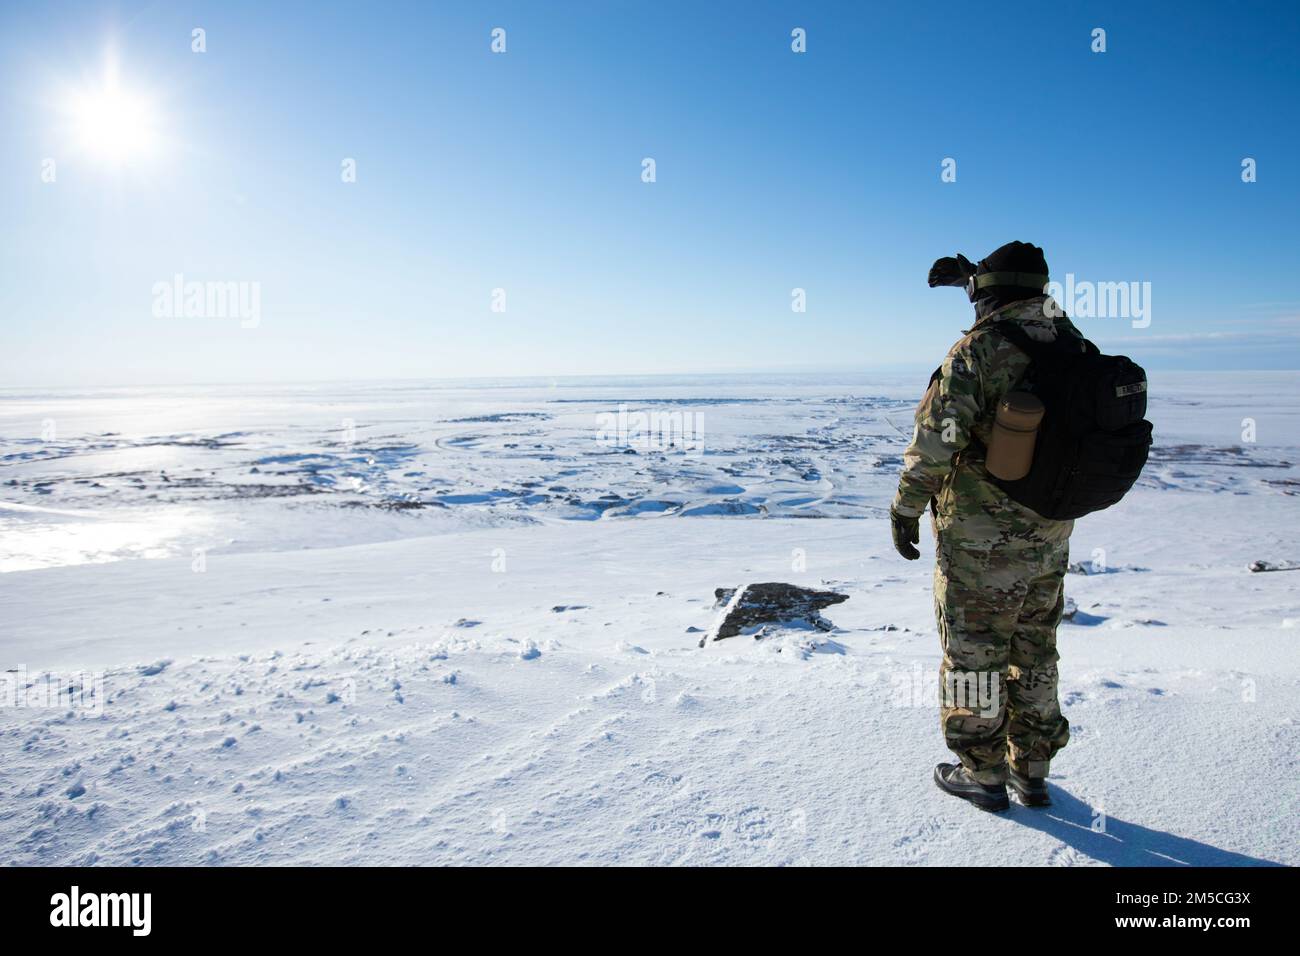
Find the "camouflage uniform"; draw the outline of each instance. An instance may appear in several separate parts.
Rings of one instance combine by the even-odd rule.
[[[902,515],[920,516],[933,501],[937,556],[934,586],[937,622],[942,644],[941,689],[977,673],[984,688],[996,673],[997,701],[941,700],[941,722],[947,744],[979,783],[1003,783],[1008,757],[1016,771],[1032,777],[1047,777],[1049,760],[1068,741],[1068,725],[1057,702],[1056,628],[1060,620],[1072,522],[1047,520],[1013,501],[987,478],[983,459],[998,401],[1019,382],[1030,361],[1020,349],[988,327],[997,321],[1014,320],[1033,338],[1050,342],[1060,329],[1079,334],[1067,317],[1048,318],[1045,295],[1009,304],[981,319],[951,350],[917,409],[914,437],[908,448],[893,508]]]

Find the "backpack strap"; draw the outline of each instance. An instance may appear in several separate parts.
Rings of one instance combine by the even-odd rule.
[[[1058,364],[1071,360],[1085,354],[1096,354],[1097,348],[1086,340],[1059,330],[1055,339],[1050,342],[1041,342],[1031,338],[1019,324],[1013,321],[1007,320],[992,324],[989,328],[997,332],[1026,354],[1033,363]]]

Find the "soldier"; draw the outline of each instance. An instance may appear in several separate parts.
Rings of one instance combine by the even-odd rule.
[[[1068,724],[1059,707],[1056,634],[1063,607],[1063,583],[1073,522],[1048,520],[1009,498],[989,477],[983,460],[998,402],[1022,377],[1030,363],[1028,355],[990,325],[1011,320],[1035,341],[1051,342],[1061,335],[1083,337],[1043,291],[1049,273],[1041,248],[1012,241],[975,265],[962,256],[938,259],[929,273],[929,286],[964,285],[975,308],[977,323],[951,348],[916,411],[914,430],[890,513],[894,546],[908,561],[918,559],[919,517],[930,507],[936,536],[935,605],[943,656],[940,674],[942,727],[946,743],[961,762],[936,766],[934,780],[941,789],[989,811],[1008,808],[1007,783],[1026,806],[1042,806],[1051,802],[1045,782],[1051,758],[1068,742]]]

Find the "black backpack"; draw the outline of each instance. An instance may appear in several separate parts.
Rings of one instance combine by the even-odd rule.
[[[1028,475],[1012,482],[990,477],[1010,498],[1048,519],[1067,521],[1117,504],[1135,483],[1147,460],[1153,425],[1144,419],[1147,406],[1147,378],[1143,369],[1126,357],[1102,355],[1093,343],[1062,331],[1053,342],[1036,342],[1015,322],[1000,322],[991,327],[1027,354],[1032,362],[1016,389],[1034,393],[1046,406]]]

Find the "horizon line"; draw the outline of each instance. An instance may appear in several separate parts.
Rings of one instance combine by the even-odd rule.
[[[56,390],[61,391],[216,387],[220,388],[325,385],[360,385],[508,383],[535,384],[550,381],[555,388],[562,382],[575,383],[585,380],[650,378],[730,378],[746,376],[786,376],[895,374],[906,375],[923,368],[926,362],[881,366],[845,366],[803,367],[786,369],[757,367],[722,371],[683,371],[535,374],[326,378],[253,379],[217,381],[188,381],[129,383],[35,384],[0,385],[0,394],[38,390]],[[1297,368],[1258,368],[1224,367],[1211,369],[1187,367],[1157,368],[1156,373],[1215,375],[1250,373],[1259,374],[1300,374]]]

